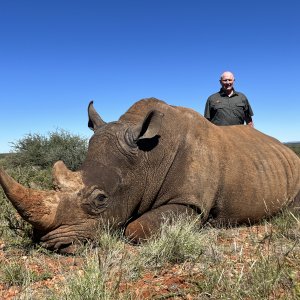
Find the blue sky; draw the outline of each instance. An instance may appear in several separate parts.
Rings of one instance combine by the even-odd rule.
[[[235,89],[246,94],[254,111],[254,122],[257,129],[284,142],[300,140],[300,102],[299,98],[300,52],[300,0],[275,1],[254,0],[250,1],[152,0],[126,0],[42,1],[0,0],[0,153],[10,151],[11,142],[15,142],[29,133],[46,134],[57,129],[64,129],[84,137],[90,137],[92,133],[87,126],[87,105],[93,98],[95,107],[105,121],[117,120],[136,100],[152,96],[163,100],[170,104],[190,107],[203,114],[207,96],[219,90],[219,75],[226,70],[231,70],[236,76]]]

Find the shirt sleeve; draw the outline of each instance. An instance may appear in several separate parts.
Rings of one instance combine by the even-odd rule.
[[[250,104],[247,98],[246,99],[246,103],[247,101],[248,108],[247,112],[249,116],[253,116],[254,114]]]
[[[204,117],[209,120],[210,120],[210,102],[208,97],[205,107],[204,116]]]

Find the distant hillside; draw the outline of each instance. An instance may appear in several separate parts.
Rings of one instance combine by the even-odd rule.
[[[300,158],[300,142],[287,142],[289,143],[285,143],[285,145],[292,149]]]

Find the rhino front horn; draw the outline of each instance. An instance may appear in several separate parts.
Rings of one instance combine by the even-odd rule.
[[[56,210],[58,205],[59,199],[54,191],[43,191],[27,188],[18,183],[3,170],[0,167],[0,183],[7,197],[22,217],[25,220],[31,224],[37,229],[41,230],[45,230],[49,228],[53,222]]]

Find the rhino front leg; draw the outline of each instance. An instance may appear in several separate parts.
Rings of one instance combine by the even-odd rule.
[[[129,223],[126,228],[125,233],[126,238],[128,238],[131,242],[135,243],[139,243],[144,241],[148,239],[152,235],[158,232],[162,223],[169,217],[179,216],[179,215],[183,214],[191,216],[196,216],[198,215],[195,210],[189,207],[183,205],[175,204],[168,204],[157,208],[145,213],[135,220]]]

